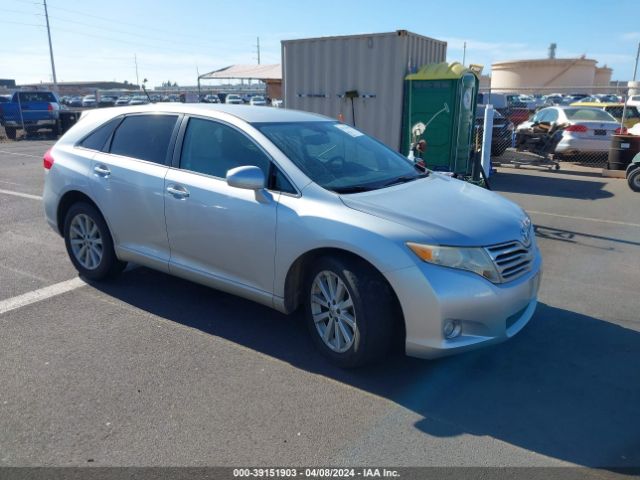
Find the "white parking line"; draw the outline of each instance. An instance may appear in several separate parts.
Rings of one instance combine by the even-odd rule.
[[[0,194],[4,194],[9,195],[25,198],[36,200],[42,200],[42,197],[40,196],[18,192],[8,190],[0,189]]]
[[[0,153],[5,154],[20,156],[23,156],[35,158],[41,158],[41,155],[37,155],[21,153],[8,151],[2,150],[0,150]]]
[[[574,216],[558,214],[553,213],[536,211],[532,210],[527,210],[528,213],[534,214],[551,216],[565,218],[590,221],[604,223],[614,224],[628,226],[636,227],[640,227],[640,224],[619,221],[600,219],[588,217]]]
[[[0,180],[0,183],[3,183],[12,185],[21,186],[22,184],[14,182],[7,181],[3,180]]]
[[[86,285],[86,284],[81,278],[75,278],[70,280],[65,281],[36,290],[14,297],[0,301],[0,315],[19,308],[74,290]]]

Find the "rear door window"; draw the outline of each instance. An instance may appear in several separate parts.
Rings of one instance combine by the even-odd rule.
[[[167,159],[167,151],[178,116],[176,115],[150,114],[148,115],[134,115],[125,117],[114,133],[111,144],[110,153],[148,161],[160,164],[165,164]]]

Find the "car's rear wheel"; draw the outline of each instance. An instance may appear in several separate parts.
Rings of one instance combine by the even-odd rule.
[[[347,368],[360,366],[379,360],[388,352],[394,337],[393,332],[397,311],[394,307],[394,296],[387,282],[374,268],[359,260],[324,257],[317,261],[308,273],[305,284],[306,321],[314,342],[322,353],[337,365]]]
[[[111,236],[105,221],[99,211],[93,206],[84,202],[80,202],[71,206],[66,214],[63,232],[68,254],[74,266],[82,276],[94,280],[99,280],[115,276],[126,267],[126,263],[118,260],[115,253]]]
[[[631,189],[636,192],[640,192],[640,167],[638,167],[630,172],[627,177],[628,184]]]

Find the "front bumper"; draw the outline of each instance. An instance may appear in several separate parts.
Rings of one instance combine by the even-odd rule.
[[[406,333],[406,355],[424,358],[435,358],[461,352],[504,341],[518,333],[530,320],[536,308],[542,265],[540,254],[537,250],[530,271],[516,280],[502,284],[494,284],[473,273],[424,263],[411,267],[387,273],[387,277],[396,292],[404,314]],[[446,339],[443,333],[444,325],[450,319],[460,323],[462,331],[458,338]]]

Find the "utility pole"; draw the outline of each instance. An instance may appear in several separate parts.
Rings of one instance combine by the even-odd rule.
[[[463,67],[465,65],[466,55],[466,48],[467,44],[465,40],[463,47],[463,58],[462,63]]]
[[[636,79],[636,78],[638,66],[640,55],[640,41],[638,44],[638,48],[635,63],[633,76],[633,80],[635,83]]]
[[[136,84],[139,88],[140,90],[139,78],[138,69],[137,58],[137,54],[134,54],[134,58],[136,77]]]
[[[258,66],[261,62],[260,53],[260,40],[258,36],[257,39],[257,60]]]
[[[52,70],[52,74],[54,85],[54,91],[58,94],[58,86],[56,73],[53,53],[49,21],[47,6],[46,0],[43,0],[46,22],[50,55],[51,66]]]

